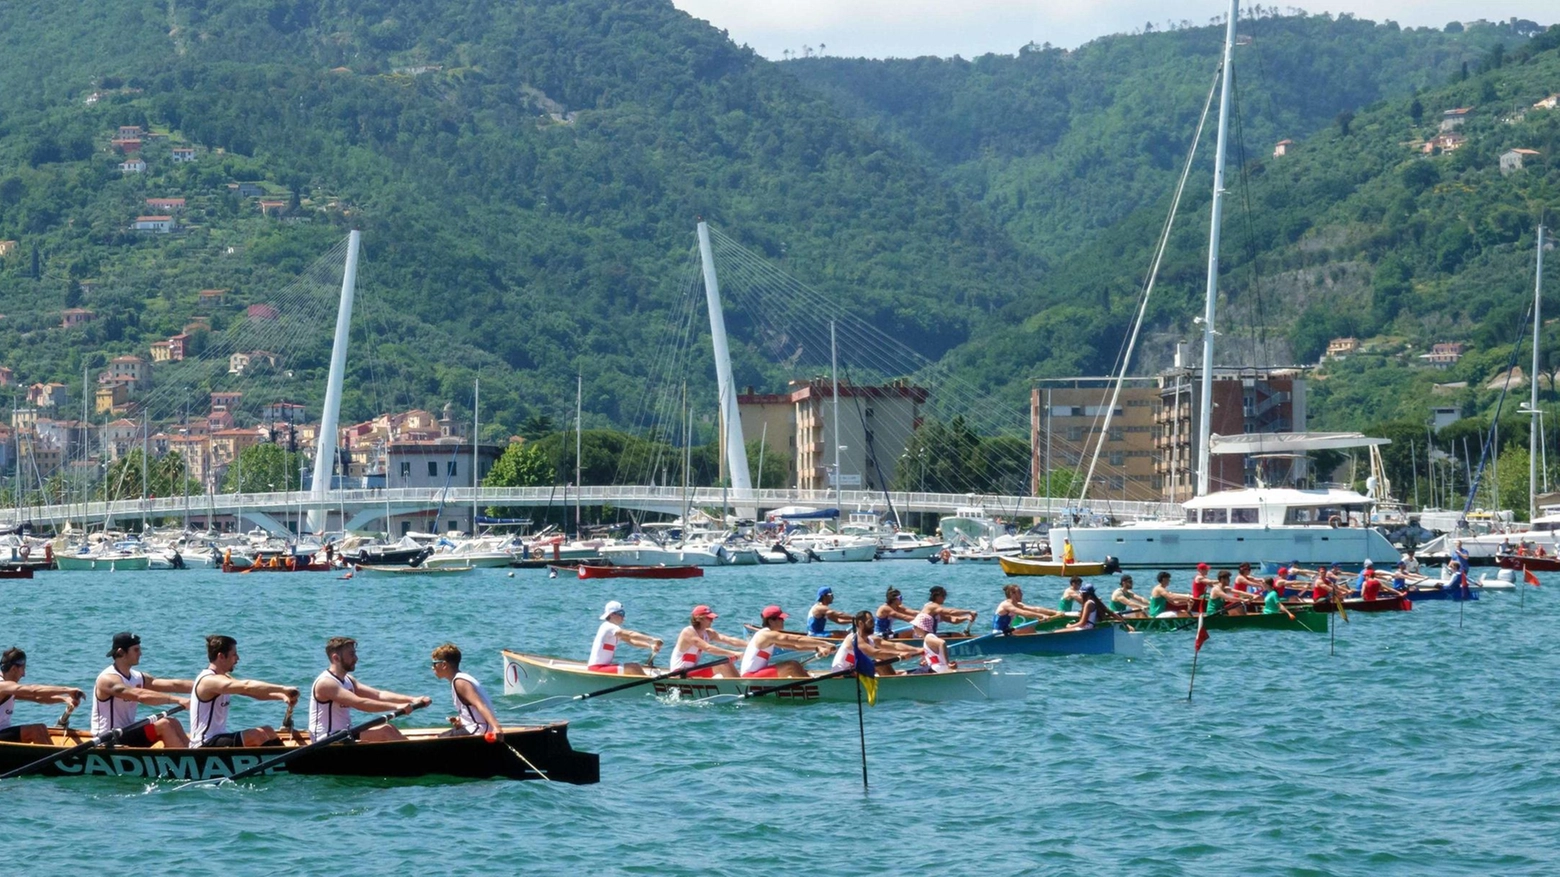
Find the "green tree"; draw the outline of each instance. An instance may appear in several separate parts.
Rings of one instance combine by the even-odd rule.
[[[554,468],[541,446],[534,442],[512,443],[493,465],[483,483],[486,487],[519,487],[542,486],[552,483]]]
[[[254,493],[301,489],[300,465],[304,459],[301,453],[288,451],[278,445],[270,443],[261,443],[245,448],[228,467],[222,483],[221,493]]]

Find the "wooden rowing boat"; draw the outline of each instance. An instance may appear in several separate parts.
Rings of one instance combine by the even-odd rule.
[[[704,575],[703,568],[695,566],[676,566],[596,565],[583,563],[577,566],[577,574],[579,579],[625,578],[664,579],[682,579],[700,577]]]
[[[1104,575],[1119,568],[1112,558],[1102,562],[1082,562],[1066,563],[1054,560],[1001,555],[997,558],[1006,576],[1050,576],[1069,577],[1073,576],[1086,577]]]
[[[1560,556],[1545,556],[1496,554],[1496,564],[1503,569],[1520,570],[1526,569],[1535,572],[1551,572],[1560,571]]]
[[[5,567],[0,567],[0,579],[31,579],[34,577],[33,572],[33,568],[26,566],[9,566]]]
[[[941,635],[947,646],[950,658],[1007,656],[1024,654],[1045,655],[1119,655],[1130,657],[1142,657],[1142,636],[1117,625],[1104,624],[1089,630],[1064,631],[1060,629],[1075,619],[1063,618],[1039,624],[1032,622],[1015,626],[1013,634],[949,632]],[[803,658],[809,653],[784,651],[775,655],[775,660]],[[894,637],[891,642],[918,647],[922,646],[922,639]],[[824,638],[837,641],[842,640],[847,631],[830,631]],[[746,625],[750,635],[757,630],[753,625]],[[798,631],[786,631],[798,635],[808,635]]]
[[[451,576],[469,573],[474,570],[474,566],[446,567],[423,567],[363,566],[356,566],[356,573],[361,575],[405,577],[410,576]]]
[[[1372,600],[1366,600],[1358,598],[1345,599],[1342,605],[1347,612],[1371,613],[1393,611],[1409,611],[1412,607],[1412,601],[1407,597],[1384,597]],[[1305,604],[1316,612],[1330,613],[1336,611],[1336,605],[1332,601],[1324,600],[1323,601]]]
[[[1415,586],[1408,589],[1407,594],[1412,602],[1435,601],[1460,601],[1465,599],[1476,602],[1480,597],[1480,588],[1475,584],[1470,584],[1464,597],[1464,588],[1446,586],[1443,584],[1431,586]]]
[[[1213,631],[1264,630],[1276,631],[1325,633],[1328,629],[1328,616],[1305,608],[1291,609],[1296,618],[1292,619],[1282,613],[1270,614],[1255,613],[1242,615],[1217,614],[1206,616],[1205,629]],[[1195,616],[1140,618],[1129,617],[1127,621],[1138,631],[1152,632],[1196,630],[1199,619]]]
[[[399,778],[440,775],[469,778],[547,779],[581,785],[599,782],[599,755],[574,750],[567,740],[567,722],[548,725],[504,728],[501,743],[488,744],[482,737],[441,737],[442,729],[405,729],[406,741],[342,743],[316,748],[266,773]],[[120,747],[92,749],[51,764],[39,772],[40,776],[111,776],[190,780],[226,777],[257,765],[263,760],[309,742],[308,733],[299,732],[282,747],[177,749]],[[51,745],[0,742],[0,774],[91,739],[85,731],[51,729]]]
[[[1028,675],[999,671],[993,663],[974,663],[947,673],[905,674],[879,677],[877,700],[884,701],[1018,700],[1027,696]],[[582,662],[504,650],[504,694],[536,697],[573,696],[594,692],[628,678],[611,673],[589,671]],[[751,690],[794,681],[782,678],[715,678],[669,679],[605,696],[610,697],[630,697],[651,694],[685,700],[724,694],[742,694]],[[789,703],[856,702],[856,681],[850,677],[826,679],[755,699]]]

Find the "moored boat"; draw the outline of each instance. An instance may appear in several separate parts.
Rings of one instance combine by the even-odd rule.
[[[1497,554],[1496,563],[1500,568],[1520,571],[1525,570],[1536,572],[1551,572],[1560,571],[1560,557],[1547,555],[1543,556],[1506,554]]]
[[[32,567],[24,566],[6,566],[0,568],[0,579],[32,579],[34,576]]]
[[[579,564],[575,569],[579,579],[624,578],[670,579],[681,579],[701,577],[705,574],[703,568],[694,566],[628,566]]]
[[[365,574],[373,576],[385,576],[404,577],[427,576],[435,577],[461,575],[472,572],[475,568],[471,566],[455,567],[422,567],[370,566],[360,565],[355,568],[357,574]]]
[[[150,560],[146,554],[116,553],[107,554],[60,554],[55,557],[56,569],[63,571],[143,571],[149,568]]]
[[[1075,576],[1086,577],[1103,575],[1120,569],[1111,557],[1101,562],[1078,562],[1068,563],[1057,560],[1030,558],[1018,556],[999,556],[998,560],[1004,573],[1009,576],[1051,576],[1068,577]]]

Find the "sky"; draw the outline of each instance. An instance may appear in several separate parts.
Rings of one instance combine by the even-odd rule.
[[[1202,26],[1228,9],[1226,0],[939,0],[671,0],[676,7],[725,31],[737,44],[746,44],[768,59],[781,60],[786,50],[800,55],[806,46],[829,55],[858,57],[975,56],[991,52],[1011,54],[1032,41],[1071,49],[1101,35],[1131,32],[1151,21],[1160,28],[1168,21],[1188,20]],[[1394,20],[1403,26],[1442,26],[1451,21],[1526,19],[1548,26],[1560,18],[1560,6],[1553,0],[1496,0],[1492,3],[1469,0],[1349,0],[1346,4],[1300,6],[1311,13],[1346,13],[1374,21]]]

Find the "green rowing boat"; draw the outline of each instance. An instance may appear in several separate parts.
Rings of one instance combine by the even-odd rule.
[[[1294,621],[1283,614],[1210,615],[1205,620],[1205,629],[1218,631],[1259,630],[1325,633],[1328,629],[1328,615],[1305,608],[1293,608]],[[1198,619],[1193,617],[1129,618],[1125,620],[1138,632],[1165,632],[1197,629]],[[1076,617],[1065,617],[1036,624],[1018,625],[1015,629],[1049,630],[1059,628],[1074,621]]]

